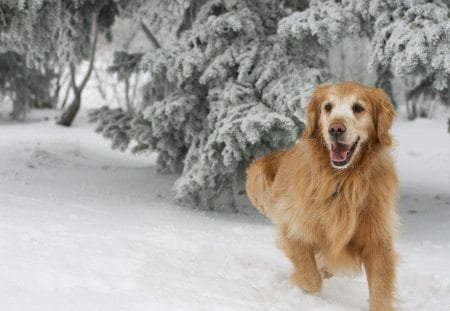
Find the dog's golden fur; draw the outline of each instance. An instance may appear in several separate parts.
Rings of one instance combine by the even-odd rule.
[[[307,109],[307,127],[299,141],[290,149],[271,153],[254,161],[247,171],[247,194],[257,209],[269,217],[279,229],[279,244],[296,267],[291,280],[308,292],[319,291],[322,285],[322,278],[330,276],[330,272],[346,269],[359,270],[362,263],[367,275],[370,299],[370,310],[384,311],[393,310],[396,257],[393,246],[397,218],[395,208],[398,181],[389,150],[392,145],[392,139],[389,132],[395,113],[389,100],[382,90],[350,82],[331,85],[321,85],[315,91]],[[346,126],[349,138],[358,134],[357,147],[349,165],[344,170],[334,166],[330,160],[330,139],[327,135],[327,127],[337,120]],[[334,114],[323,109],[327,103],[341,113]],[[355,101],[364,107],[364,112],[352,111]],[[349,114],[346,105],[352,107]]]

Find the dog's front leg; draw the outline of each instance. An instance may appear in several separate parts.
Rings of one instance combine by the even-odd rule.
[[[369,290],[369,299],[370,311],[390,311],[394,310],[393,304],[394,300],[395,284],[395,273],[396,259],[391,240],[387,240],[385,241],[379,241],[376,243],[372,243],[366,247],[362,259],[367,275]]]
[[[281,247],[292,262],[294,264],[295,270],[291,278],[294,283],[303,289],[308,292],[316,292],[320,290],[322,286],[322,279],[317,267],[313,247],[297,239],[290,238],[283,232],[280,236],[279,242]]]

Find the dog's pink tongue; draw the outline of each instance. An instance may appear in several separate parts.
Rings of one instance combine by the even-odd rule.
[[[336,142],[332,144],[332,146],[331,159],[336,162],[340,162],[345,161],[346,157],[347,157],[347,153],[351,148],[351,144],[349,145],[341,144]]]

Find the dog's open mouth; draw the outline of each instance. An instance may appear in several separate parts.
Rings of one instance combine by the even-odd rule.
[[[333,165],[338,166],[344,166],[349,163],[354,152],[360,139],[359,136],[356,141],[352,144],[348,144],[348,145],[337,142],[333,142],[331,145],[331,158]]]

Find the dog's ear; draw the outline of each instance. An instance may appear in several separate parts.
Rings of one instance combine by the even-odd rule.
[[[376,89],[374,99],[375,123],[376,133],[377,139],[379,143],[385,146],[391,146],[392,142],[392,138],[390,133],[390,129],[392,125],[394,118],[396,114],[394,108],[389,98],[386,94],[383,89]]]
[[[318,124],[320,116],[321,110],[320,106],[326,95],[326,90],[331,86],[324,84],[317,87],[314,91],[311,98],[310,102],[309,102],[306,110],[307,116],[307,122],[306,127],[303,133],[302,138],[307,139],[311,139],[317,136],[318,128]]]

